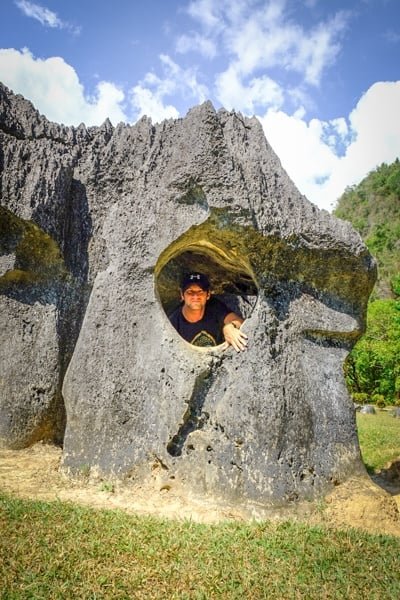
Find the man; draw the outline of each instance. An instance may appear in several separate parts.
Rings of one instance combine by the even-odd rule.
[[[181,336],[190,343],[196,346],[215,346],[225,342],[226,346],[230,345],[238,352],[246,349],[247,343],[247,336],[239,329],[244,321],[240,316],[233,312],[222,302],[211,296],[209,278],[201,273],[190,273],[184,277],[181,284],[180,293],[182,303],[169,317],[172,324]]]

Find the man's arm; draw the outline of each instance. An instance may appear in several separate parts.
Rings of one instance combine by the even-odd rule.
[[[242,332],[240,328],[244,320],[240,316],[233,312],[230,312],[224,317],[223,334],[226,342],[234,348],[237,352],[245,350],[247,345],[247,336]]]

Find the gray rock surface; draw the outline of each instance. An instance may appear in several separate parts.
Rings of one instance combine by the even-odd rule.
[[[46,121],[25,99],[0,86],[0,161],[1,181],[0,228],[0,441],[5,447],[22,447],[40,438],[63,440],[63,467],[73,475],[85,470],[146,483],[158,467],[168,485],[235,502],[283,503],[321,495],[331,486],[362,470],[352,402],[347,393],[342,372],[342,362],[364,328],[366,303],[375,280],[375,264],[359,236],[349,225],[316,208],[295,188],[266,140],[260,122],[223,110],[216,112],[210,102],[191,109],[185,118],[154,125],[145,117],[134,125],[69,128]],[[249,346],[247,352],[197,349],[184,342],[171,326],[166,314],[177,302],[179,276],[190,267],[209,273],[216,293],[245,314]]]
[[[376,414],[376,411],[374,407],[370,405],[365,405],[360,409],[360,413],[363,414]]]

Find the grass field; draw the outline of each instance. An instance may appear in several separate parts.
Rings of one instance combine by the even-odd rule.
[[[98,511],[56,502],[48,503],[18,500],[1,496],[0,580],[2,584],[1,600],[40,599],[83,599],[180,598],[207,599],[212,598],[265,599],[392,598],[400,598],[400,574],[398,568],[400,538],[368,535],[353,531],[347,532],[291,523],[274,523],[248,524],[228,523],[211,526],[130,516],[118,511]]]
[[[377,410],[377,414],[373,415],[363,414],[357,413],[357,423],[358,433],[362,454],[363,460],[369,472],[383,468],[389,461],[400,460],[400,419],[392,417],[392,410],[382,411]]]
[[[383,535],[373,535],[354,530],[344,531],[289,522],[240,523],[232,522],[215,525],[202,525],[187,521],[168,521],[154,518],[133,516],[119,511],[101,511],[59,502],[39,502],[20,500],[0,493],[0,600],[131,599],[308,599],[399,599],[400,595],[400,538]],[[400,420],[382,412],[376,416],[358,415],[357,420],[364,459],[370,468],[378,468],[400,453]]]

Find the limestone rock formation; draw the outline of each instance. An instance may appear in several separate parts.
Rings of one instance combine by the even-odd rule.
[[[320,496],[332,485],[362,470],[352,403],[346,391],[342,370],[343,361],[363,329],[366,303],[376,277],[374,262],[358,234],[348,224],[316,208],[295,188],[266,140],[259,122],[225,110],[216,111],[209,102],[190,110],[185,118],[154,125],[145,117],[134,125],[69,128],[48,122],[25,99],[0,86],[0,336],[0,439],[3,446],[17,449],[42,438],[63,442],[63,467],[73,474],[85,469],[145,483],[157,467],[168,485],[237,502],[281,503]],[[166,314],[177,303],[179,275],[192,267],[210,274],[215,292],[246,316],[245,329],[250,341],[247,352],[198,349],[187,344],[173,329]]]

